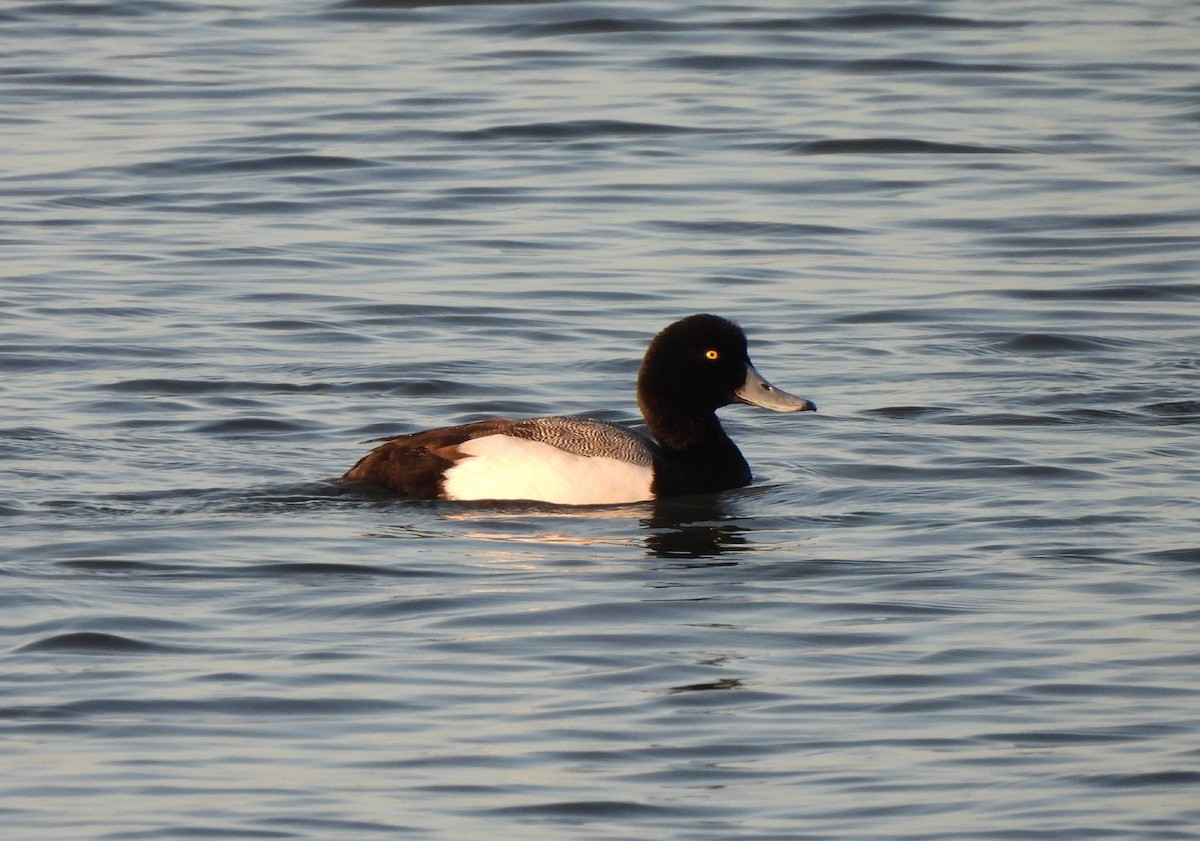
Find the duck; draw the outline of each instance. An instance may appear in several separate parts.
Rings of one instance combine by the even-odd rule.
[[[342,484],[371,485],[409,498],[466,501],[522,501],[566,505],[625,504],[686,495],[711,494],[749,485],[753,477],[746,459],[724,430],[715,410],[733,404],[745,404],[777,412],[817,411],[813,402],[773,386],[758,372],[750,359],[746,334],[736,323],[719,316],[702,312],[677,320],[655,335],[644,355],[636,382],[636,397],[649,435],[624,426],[584,416],[553,416],[517,419],[497,417],[382,439],[338,480]]]

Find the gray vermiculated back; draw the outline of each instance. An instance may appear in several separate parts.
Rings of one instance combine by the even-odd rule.
[[[557,416],[534,418],[522,421],[514,427],[513,432],[520,437],[547,443],[571,453],[590,457],[603,456],[650,467],[653,462],[653,454],[649,442],[638,433],[607,422],[586,418]]]

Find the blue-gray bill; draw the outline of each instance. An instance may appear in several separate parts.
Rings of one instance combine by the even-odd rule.
[[[817,407],[812,401],[789,393],[773,386],[760,375],[752,364],[748,363],[745,382],[734,392],[738,399],[747,404],[779,412],[816,411]]]

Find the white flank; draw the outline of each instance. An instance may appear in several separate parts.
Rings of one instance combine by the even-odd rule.
[[[572,454],[546,443],[500,435],[492,435],[470,440],[458,446],[458,450],[467,455],[446,472],[443,485],[446,498],[456,500],[529,500],[572,505],[624,503],[651,499],[652,468],[607,457],[591,457]]]

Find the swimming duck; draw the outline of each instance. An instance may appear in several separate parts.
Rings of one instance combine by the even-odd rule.
[[[753,476],[746,461],[722,427],[714,411],[729,404],[744,403],[780,412],[816,411],[814,403],[774,387],[757,372],[749,358],[745,333],[733,322],[711,314],[694,314],[667,326],[650,342],[637,379],[637,401],[653,439],[613,423],[581,417],[495,418],[388,438],[356,463],[339,481],[346,483],[370,483],[414,498],[460,500],[524,500],[573,505],[622,503],[689,494],[712,493],[749,484]]]

